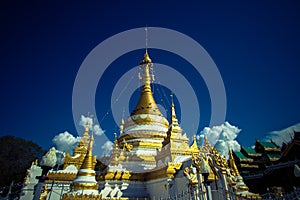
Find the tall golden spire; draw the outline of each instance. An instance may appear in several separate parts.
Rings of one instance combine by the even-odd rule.
[[[233,154],[231,149],[230,148],[228,152],[229,154],[229,162],[230,166],[232,169],[236,177],[237,176],[241,176],[236,165],[235,161],[233,157]]]
[[[229,163],[232,170],[236,178],[237,182],[236,186],[235,184],[236,190],[236,192],[239,193],[248,192],[249,188],[248,187],[244,182],[242,177],[239,172],[234,159],[233,155],[233,151],[229,149]]]
[[[172,101],[171,108],[170,124],[171,131],[177,133],[181,133],[182,131],[182,130],[178,122],[177,115],[176,117],[175,107],[173,99],[173,94],[171,94]]]
[[[93,133],[90,137],[89,145],[88,148],[87,153],[84,159],[83,163],[81,167],[81,169],[85,169],[94,170],[94,165],[95,167],[94,160],[92,153],[93,148],[94,138]]]
[[[90,124],[88,121],[86,124],[85,131],[83,135],[83,137],[88,137],[89,130]]]
[[[171,107],[171,111],[170,124],[178,125],[178,120],[176,115],[174,102],[173,98],[173,94],[170,95],[172,99]]]
[[[148,50],[146,49],[144,56],[140,64],[140,68],[142,71],[142,77],[141,75],[142,80],[142,84],[143,84],[139,100],[137,105],[131,114],[131,116],[138,114],[150,114],[163,116],[160,111],[154,99],[151,87],[151,82],[153,81],[153,77],[151,73],[149,72],[152,70],[153,64],[151,59],[148,54]]]
[[[62,200],[81,199],[100,199],[100,195],[98,189],[98,185],[95,177],[96,175],[94,168],[96,163],[96,157],[92,155],[92,153],[94,138],[93,133],[89,138],[89,142],[87,152],[82,165],[80,169],[79,169],[76,177],[71,185],[71,190],[67,193],[63,194],[62,199]]]
[[[89,144],[86,155],[84,159],[80,169],[79,170],[76,177],[73,182],[71,187],[73,191],[76,191],[80,190],[84,191],[84,190],[88,191],[93,190],[97,191],[98,187],[97,183],[95,179],[96,174],[94,170],[94,169],[96,162],[96,157],[92,155],[93,145],[94,141],[94,138],[93,133],[90,137]]]

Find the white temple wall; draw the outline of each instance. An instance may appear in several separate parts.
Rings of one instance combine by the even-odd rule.
[[[177,172],[175,177],[172,179],[168,178],[164,178],[152,180],[147,182],[147,189],[151,198],[151,199],[155,199],[171,197],[176,197],[174,196],[184,193],[182,192],[186,192],[189,190],[188,185],[189,184],[188,180],[184,177],[183,172],[183,168]]]
[[[107,181],[112,188],[112,189],[117,185],[118,185],[120,189],[123,183],[128,183],[127,189],[121,191],[123,192],[122,197],[135,198],[144,198],[149,196],[146,186],[145,182],[135,181],[131,181],[127,182],[123,181]],[[103,189],[106,182],[98,182],[99,186],[99,191],[101,191]]]
[[[28,200],[33,199],[34,195],[34,193],[33,195],[35,185],[37,184],[39,180],[37,179],[36,178],[36,177],[41,175],[42,173],[42,168],[34,164],[33,163],[30,169],[28,169],[27,181],[26,185],[23,189],[23,192],[21,198],[20,196],[20,200]]]
[[[60,200],[63,194],[68,192],[69,190],[70,192],[70,183],[55,182],[53,183],[48,182],[47,184],[47,188],[50,189],[52,189],[52,193],[51,190],[48,195],[47,200]]]

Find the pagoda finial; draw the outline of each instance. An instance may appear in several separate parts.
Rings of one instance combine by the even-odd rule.
[[[90,124],[88,120],[85,127],[85,133],[84,131],[83,137],[88,137],[89,130]]]
[[[193,138],[193,142],[192,146],[193,146],[198,148],[196,135],[194,135]]]
[[[234,172],[235,174],[235,176],[240,176],[240,174],[236,165],[233,155],[233,151],[231,150],[230,149],[228,153],[229,155],[229,160],[230,166]]]
[[[152,61],[149,56],[148,53],[148,28],[146,24],[145,31],[145,52],[144,57],[140,64],[144,64],[151,63],[153,62]],[[148,67],[152,67],[152,63],[151,65],[151,66]]]
[[[149,58],[148,50],[146,49],[143,60],[139,63],[142,65],[148,64],[148,69],[151,68],[152,68],[152,61],[150,57]]]
[[[148,45],[148,27],[146,23],[145,32],[145,45],[146,51],[147,53]]]
[[[120,135],[123,133],[124,129],[124,123],[125,123],[123,118],[122,116],[121,122],[119,127]]]
[[[172,101],[171,106],[171,113],[170,120],[170,124],[174,124],[178,125],[178,120],[176,115],[174,101],[173,97],[173,93],[171,93],[170,97],[171,95],[171,103]]]
[[[174,95],[172,91],[170,95],[171,99],[171,104],[174,105]]]
[[[162,116],[161,112],[160,112],[156,103],[154,99],[151,87],[151,84],[154,79],[154,76],[152,72],[153,68],[152,69],[153,65],[152,61],[149,56],[148,53],[147,48],[144,55],[144,57],[140,63],[140,68],[141,72],[139,76],[142,80],[142,88],[140,98],[138,103],[136,107],[132,113],[131,112],[131,116],[137,114],[152,114]]]
[[[114,134],[115,141],[117,141],[117,133],[115,131]]]
[[[94,138],[93,133],[90,137],[90,139],[87,153],[84,160],[82,165],[81,168],[81,169],[85,169],[94,170],[94,164],[93,160],[94,160],[92,153],[93,147]]]

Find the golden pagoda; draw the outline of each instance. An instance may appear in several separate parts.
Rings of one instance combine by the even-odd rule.
[[[70,187],[70,191],[62,196],[62,200],[74,200],[79,199],[83,200],[100,199],[100,196],[97,182],[95,178],[96,174],[94,168],[95,168],[96,160],[96,156],[92,156],[92,152],[94,140],[94,138],[92,134],[90,137],[88,149],[81,167],[78,172]]]
[[[68,153],[66,153],[63,169],[70,165],[75,165],[77,169],[81,169],[80,168],[87,152],[87,149],[89,145],[89,131],[90,125],[87,121],[84,133],[80,140],[78,145],[75,147],[74,151],[74,155],[72,156]]]
[[[84,133],[75,149],[74,150],[73,156],[71,156],[67,151],[64,159],[63,170],[50,170],[47,175],[48,178],[48,182],[60,180],[59,181],[68,183],[71,183],[74,179],[75,178],[78,171],[81,167],[84,160],[88,151],[90,141],[89,130],[90,124],[88,123],[87,122]]]
[[[74,156],[66,154],[63,170],[51,171],[47,174],[48,178],[47,185],[53,192],[49,194],[54,199],[120,199],[124,200],[141,199],[179,198],[184,199],[237,199],[242,196],[246,197],[259,198],[259,195],[250,193],[238,171],[231,152],[229,152],[229,161],[223,156],[204,137],[204,143],[199,147],[195,136],[189,145],[189,139],[180,126],[176,114],[176,108],[173,101],[170,107],[171,112],[168,121],[163,115],[156,104],[151,87],[154,78],[152,61],[147,49],[140,64],[142,86],[138,103],[126,120],[121,119],[119,136],[115,135],[114,145],[106,167],[103,171],[95,172],[96,157],[92,155],[94,140],[93,135],[89,136],[89,124],[87,124],[83,136],[74,151]],[[71,188],[66,194],[66,188]]]
[[[120,158],[119,162],[126,166],[126,168],[134,168],[135,171],[143,171],[149,169],[153,169],[156,165],[155,157],[157,153],[156,150],[162,148],[162,143],[167,136],[168,125],[168,121],[161,113],[154,99],[151,88],[151,83],[153,79],[153,75],[151,72],[153,65],[151,60],[146,49],[144,57],[140,64],[140,68],[142,71],[141,78],[142,76],[142,87],[139,100],[135,108],[125,122],[123,126],[123,130],[117,140],[117,144],[121,149],[127,146],[131,146],[130,152],[126,152],[126,164]]]

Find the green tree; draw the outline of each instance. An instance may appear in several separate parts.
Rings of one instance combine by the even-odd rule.
[[[40,146],[36,144],[31,141],[27,141],[23,139],[12,136],[4,136],[0,138],[0,187],[2,188],[10,186],[11,182],[18,183],[22,183],[26,174],[27,169],[31,166],[31,164],[35,159],[39,159],[45,152]],[[21,188],[13,188],[13,190],[17,190]]]

